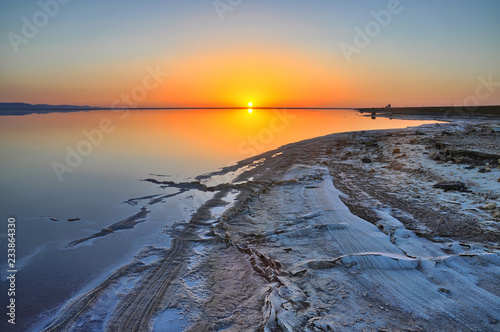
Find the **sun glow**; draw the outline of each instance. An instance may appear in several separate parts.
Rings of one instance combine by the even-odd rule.
[[[249,107],[252,107],[253,105],[252,101],[251,103],[250,101],[248,104]]]
[[[252,113],[254,111],[252,109],[248,109],[248,113]]]

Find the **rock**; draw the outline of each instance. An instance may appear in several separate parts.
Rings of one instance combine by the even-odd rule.
[[[337,142],[336,147],[337,150],[341,150],[345,148],[347,144],[347,141],[344,139],[342,139]]]
[[[478,172],[481,173],[486,173],[487,171],[487,169],[483,167],[479,169]]]
[[[364,146],[370,147],[374,146],[378,146],[378,143],[374,141],[368,141],[364,143],[366,145]]]
[[[500,211],[497,210],[493,212],[492,215],[493,218],[498,219],[500,218]]]
[[[348,151],[341,157],[342,158],[340,159],[344,161],[350,159],[348,158],[352,156],[352,152]]]
[[[68,219],[68,222],[80,221],[82,219],[80,218],[72,218]]]
[[[462,182],[456,181],[452,181],[454,182],[441,182],[434,185],[434,188],[442,189],[446,192],[447,191],[454,190],[464,192],[462,191],[466,191],[466,185]]]
[[[426,133],[420,130],[416,130],[415,135],[426,135]]]
[[[491,317],[488,317],[489,324],[493,325],[497,325],[499,322],[499,320]]]
[[[486,210],[493,210],[497,208],[495,207],[497,207],[495,203],[490,203],[485,205],[481,208],[483,209]]]
[[[391,164],[391,168],[394,170],[400,170],[402,169],[402,165],[401,164],[397,164],[397,163],[395,164]]]
[[[438,292],[446,294],[450,294],[450,290],[445,288],[440,288],[439,287]]]
[[[360,160],[364,163],[371,163],[372,161],[370,158],[366,157],[365,157]]]
[[[498,178],[497,182],[500,182],[500,178]]]
[[[437,152],[433,152],[429,154],[429,159],[435,160],[436,161],[440,161],[441,159],[441,157],[439,153]]]
[[[401,150],[398,148],[397,148],[393,150],[393,154],[397,154],[401,153]]]

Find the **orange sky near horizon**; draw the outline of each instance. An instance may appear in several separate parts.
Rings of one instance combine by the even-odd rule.
[[[477,78],[470,75],[470,81],[460,80],[452,69],[440,68],[446,75],[432,73],[435,69],[416,63],[409,67],[388,59],[377,59],[377,66],[369,61],[359,61],[356,66],[346,66],[344,58],[307,50],[303,50],[283,44],[268,44],[263,43],[250,45],[233,45],[211,49],[205,44],[199,45],[186,54],[171,57],[165,60],[159,59],[158,66],[170,74],[157,89],[149,92],[146,100],[140,104],[146,107],[161,107],[167,105],[176,107],[245,107],[248,102],[253,102],[254,107],[360,107],[394,105],[407,106],[459,104],[477,85]],[[132,88],[143,80],[138,72],[134,83],[128,83]]]
[[[120,105],[127,106],[123,95],[130,95],[135,87],[140,86],[149,72],[144,67],[157,68],[169,74],[155,89],[148,91],[145,100],[136,100],[129,96],[140,107],[245,107],[248,102],[253,102],[255,107],[363,107],[392,105],[405,106],[460,104],[478,85],[477,77],[471,76],[469,81],[457,79],[457,74],[450,71],[445,75],[432,74],[432,69],[417,63],[412,67],[405,67],[387,59],[378,59],[376,67],[369,62],[359,61],[356,66],[346,66],[343,58],[315,52],[301,50],[284,45],[255,44],[213,49],[198,47],[187,53],[154,59],[146,67],[142,60],[118,62],[112,65],[97,63],[77,65],[51,72],[49,68],[32,76],[31,83],[18,90],[15,77],[5,91],[12,90],[10,102],[19,102],[57,104],[71,104],[110,107],[115,100],[120,100]]]
[[[212,51],[208,50],[204,52],[174,60],[175,65],[171,65],[170,75],[163,85],[148,96],[148,103],[156,105],[164,105],[167,98],[172,104],[182,106],[186,105],[214,107],[220,106],[229,107],[245,106],[251,101],[256,107],[277,106],[284,106],[304,107],[316,104],[320,100],[326,100],[334,104],[340,104],[348,99],[350,93],[342,78],[345,74],[338,70],[336,75],[333,67],[321,55],[313,55],[277,46],[242,46],[232,49]]]
[[[491,76],[492,85],[483,88],[496,90],[500,76],[498,57],[500,53],[500,2],[491,0],[441,2],[423,1],[415,2],[401,1],[398,13],[390,16],[388,24],[378,24],[373,13],[388,13],[388,3],[362,0],[358,2],[334,1],[313,2],[299,1],[244,1],[221,16],[210,2],[200,1],[187,2],[165,1],[145,5],[138,2],[90,1],[68,4],[27,42],[14,47],[7,38],[0,39],[0,102],[15,102],[84,105],[109,107],[117,101],[122,105],[134,89],[140,89],[148,72],[145,68],[159,68],[170,75],[142,98],[131,98],[137,107],[242,107],[253,101],[255,107],[364,107],[392,105],[399,106],[464,105],[467,98],[474,97],[481,81]],[[11,33],[22,34],[23,24],[22,17],[30,17],[41,10],[37,3],[21,0],[6,7],[0,14],[0,29],[6,36]],[[348,61],[340,45],[356,45],[357,31],[365,31],[370,24],[380,29]],[[491,90],[488,96],[478,100],[481,105],[500,104],[500,93]]]

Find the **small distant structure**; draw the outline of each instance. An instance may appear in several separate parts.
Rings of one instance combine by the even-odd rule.
[[[384,108],[391,108],[392,106],[393,105],[389,104]]]

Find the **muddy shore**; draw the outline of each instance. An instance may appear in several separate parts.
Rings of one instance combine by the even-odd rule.
[[[470,120],[398,130],[371,131],[336,134],[287,145],[214,173],[198,177],[193,183],[178,183],[148,179],[158,185],[215,192],[214,196],[198,209],[190,220],[167,229],[174,239],[169,249],[146,248],[135,261],[117,271],[102,284],[67,304],[46,327],[44,331],[79,330],[83,328],[138,331],[159,330],[212,331],[402,331],[480,331],[497,330],[500,326],[500,120],[476,121]],[[232,183],[217,183],[209,186],[201,182],[244,168],[245,169]],[[97,314],[103,301],[119,292],[116,303],[106,309],[106,315]],[[142,260],[149,255],[158,255],[159,259],[152,262]],[[215,213],[222,206],[225,212]],[[234,194],[237,200],[227,199]]]

